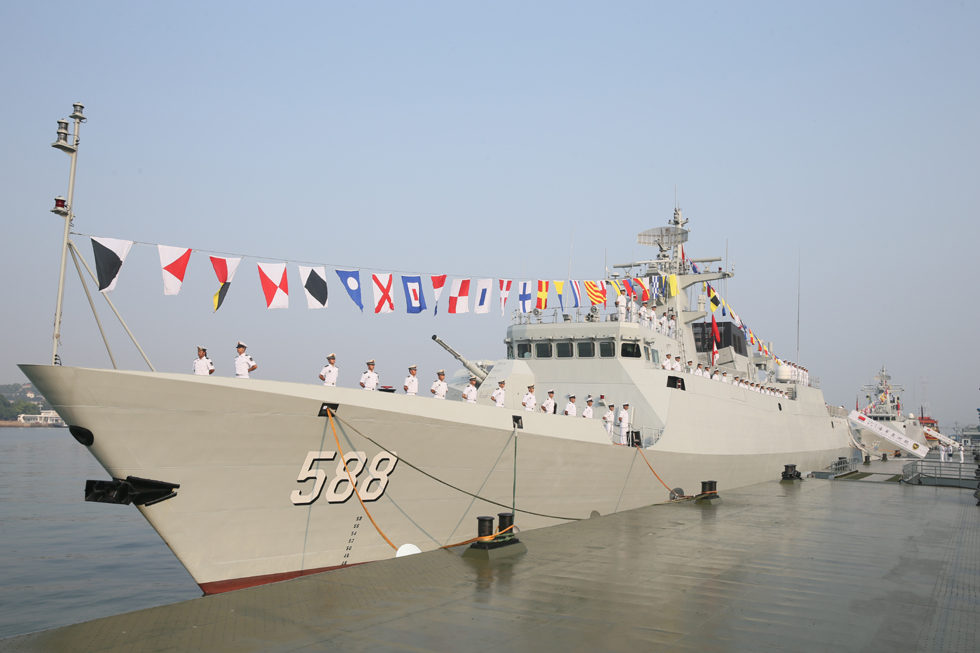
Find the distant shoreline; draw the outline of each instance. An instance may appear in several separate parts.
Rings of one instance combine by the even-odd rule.
[[[27,423],[16,421],[0,421],[0,428],[43,428],[45,427],[52,428],[51,424],[33,423]],[[54,428],[61,428],[63,427],[52,427]]]

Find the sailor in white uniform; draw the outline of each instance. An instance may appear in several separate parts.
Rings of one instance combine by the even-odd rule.
[[[194,374],[207,376],[214,373],[214,367],[212,361],[207,356],[207,352],[205,348],[199,346],[197,349],[197,358],[193,361],[192,368]]]
[[[379,375],[374,371],[375,365],[375,360],[371,359],[367,363],[368,370],[362,374],[359,384],[364,390],[371,391],[376,390],[380,382]]]
[[[236,346],[239,355],[234,360],[236,375],[237,378],[249,378],[249,373],[257,369],[257,366],[252,358],[245,354],[247,346],[239,340]]]
[[[606,429],[608,435],[612,439],[614,422],[615,420],[614,403],[610,399],[607,404],[607,412],[602,416],[602,420]]]
[[[432,385],[430,391],[436,399],[445,399],[448,390],[448,386],[444,380],[445,376],[445,370],[439,370],[437,373],[437,380]]]
[[[573,417],[577,416],[576,397],[574,394],[571,394],[565,408],[564,415]]]
[[[625,445],[629,445],[630,431],[630,426],[629,403],[624,403],[618,419],[620,426],[620,444]]]
[[[626,322],[626,298],[624,294],[620,294],[617,298],[615,304],[617,308],[619,322]]]
[[[960,464],[964,464],[964,448],[962,444],[961,443],[958,447],[960,461],[959,459]]]
[[[703,364],[699,363],[693,373],[696,376],[703,377],[704,373]]]
[[[720,381],[723,379],[722,378],[717,369],[718,368],[716,368],[711,378],[716,381]]]
[[[534,394],[534,385],[528,385],[528,391],[525,395],[522,401],[522,405],[526,411],[530,412],[534,411],[537,405],[536,398]]]
[[[417,366],[413,365],[408,368],[408,375],[404,381],[403,388],[407,395],[416,396],[418,391]]]
[[[668,324],[669,334],[668,334],[670,338],[675,338],[676,334],[676,320],[672,315]]]
[[[665,311],[661,317],[659,321],[659,327],[658,331],[665,335],[668,333],[668,329],[667,324],[668,326],[667,312]]]
[[[592,407],[593,403],[593,399],[591,395],[589,395],[586,400],[587,406],[583,410],[582,418],[591,419],[593,418],[593,409]]]
[[[325,386],[336,386],[339,375],[339,370],[335,365],[336,356],[332,352],[327,358],[327,364],[321,371],[319,375],[320,380],[323,381]]]
[[[686,365],[684,371],[689,374],[695,374],[696,369],[693,364],[693,361],[689,360],[688,360]],[[700,368],[700,363],[699,366]]]
[[[498,388],[491,395],[491,399],[493,400],[496,407],[504,407],[505,395],[505,380],[498,381]]]
[[[556,405],[553,398],[554,394],[554,389],[548,391],[548,398],[542,403],[541,407],[541,411],[547,414],[554,414],[556,409]]]
[[[475,376],[471,376],[469,380],[469,385],[464,389],[463,394],[466,403],[475,404],[477,400],[477,389],[476,385],[477,379]]]
[[[721,381],[724,383],[730,383],[730,379],[727,375],[727,371],[723,371],[725,372],[722,372],[722,376]]]
[[[673,368],[672,366],[673,371],[681,372],[682,368],[679,357],[675,357],[673,361]]]
[[[668,353],[665,358],[661,365],[662,369],[670,371],[673,369],[673,362],[671,359],[671,354]]]

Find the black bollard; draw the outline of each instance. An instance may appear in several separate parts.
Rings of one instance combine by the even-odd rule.
[[[717,493],[717,481],[713,480],[701,481],[701,494],[695,498],[695,503],[701,505],[714,505],[722,502]]]
[[[792,481],[801,480],[801,474],[796,468],[796,464],[784,464],[784,471],[781,476],[781,481]]]
[[[881,461],[883,462],[887,461],[887,454],[883,453],[882,453],[881,457]]]
[[[498,513],[498,528],[501,533],[514,525],[514,514],[509,512],[506,513]],[[514,529],[510,529],[506,534],[511,535]]]
[[[478,516],[478,537],[486,537],[493,536],[494,532],[494,518],[491,516]]]
[[[865,454],[864,459],[864,464],[869,464],[871,463],[870,454]]]

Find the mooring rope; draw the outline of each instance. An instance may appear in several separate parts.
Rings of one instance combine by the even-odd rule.
[[[345,420],[338,415],[337,420],[365,439],[377,446],[382,450],[395,457],[402,463],[437,482],[459,492],[488,503],[521,513],[553,519],[568,521],[575,521],[582,520],[582,518],[557,516],[544,514],[521,509],[488,499],[455,486],[432,475],[393,453],[373,439],[362,433]],[[328,414],[333,415],[333,411],[328,408]]]
[[[328,409],[328,414],[340,457],[350,482],[352,489],[365,513],[377,531],[381,536],[391,547],[397,551],[398,547],[387,537],[377,524],[371,515],[360,496],[359,491],[355,484],[354,478],[350,473],[347,464],[345,456],[341,448],[335,425],[333,419],[333,411]]]
[[[642,457],[650,470],[661,484],[673,495],[674,490],[669,487],[661,478],[649,463],[645,456],[641,447],[637,445],[635,447]],[[672,499],[672,501],[677,500],[682,500],[691,498],[691,495],[676,495],[676,499]],[[717,493],[715,492],[706,492],[709,493]]]

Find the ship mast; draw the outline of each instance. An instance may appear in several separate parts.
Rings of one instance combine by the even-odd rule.
[[[51,146],[64,152],[71,157],[68,193],[67,200],[59,195],[55,200],[55,206],[51,211],[65,220],[61,254],[59,281],[53,332],[52,364],[56,364],[58,360],[58,350],[60,337],[67,258],[70,229],[73,218],[73,198],[78,148],[80,141],[79,135],[81,123],[87,121],[82,112],[84,107],[81,103],[73,103],[73,113],[68,117],[74,120],[74,129],[71,142],[68,141],[68,120],[64,119],[58,120],[57,139]]]

